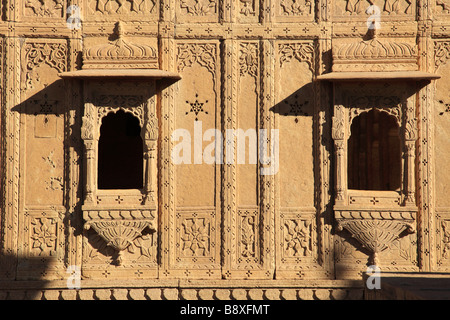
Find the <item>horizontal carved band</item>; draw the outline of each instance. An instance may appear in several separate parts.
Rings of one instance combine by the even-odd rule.
[[[149,210],[92,210],[88,211],[84,211],[83,216],[86,221],[97,219],[150,219],[152,220],[156,218],[153,211]]]
[[[343,211],[337,210],[339,211],[335,211],[335,217],[337,220],[344,219],[351,219],[374,220],[395,220],[414,221],[416,217],[416,211],[375,211],[371,210],[363,211],[365,210],[347,211]]]

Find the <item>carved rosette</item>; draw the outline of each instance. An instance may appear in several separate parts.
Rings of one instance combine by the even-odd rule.
[[[385,212],[367,211],[335,211],[335,216],[337,223],[337,230],[340,231],[346,230],[365,248],[370,251],[371,255],[369,262],[373,265],[380,266],[379,254],[388,249],[390,245],[404,233],[414,233],[415,229],[414,225],[416,214],[414,211],[405,211],[397,212],[389,211]]]

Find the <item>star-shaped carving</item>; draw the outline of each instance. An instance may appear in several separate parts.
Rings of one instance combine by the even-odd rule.
[[[439,113],[439,115],[444,115],[444,113],[449,112],[450,112],[450,103],[446,103],[442,100],[439,100],[439,103],[443,105],[444,105],[445,109],[445,111]]]
[[[206,114],[208,114],[208,112],[203,109],[204,105],[209,102],[208,101],[207,99],[205,102],[199,102],[198,99],[198,94],[195,95],[196,99],[195,102],[192,102],[186,101],[191,107],[190,111],[186,112],[186,116],[187,115],[190,113],[194,113],[195,115],[195,121],[198,121],[198,115],[202,112]]]
[[[304,116],[308,116],[308,114],[307,113],[303,111],[303,107],[307,105],[309,102],[310,101],[305,101],[301,103],[300,103],[298,99],[298,95],[295,95],[295,99],[294,103],[290,103],[287,99],[283,102],[289,106],[290,106],[290,110],[284,114],[285,116],[289,115],[293,115],[296,117],[294,121],[297,123],[298,123],[298,119],[297,117],[301,115]]]

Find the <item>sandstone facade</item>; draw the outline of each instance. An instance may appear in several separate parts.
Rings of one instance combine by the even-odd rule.
[[[362,298],[362,274],[369,265],[377,265],[384,272],[450,272],[450,162],[450,47],[450,2],[446,0],[381,0],[377,1],[347,0],[6,0],[1,3],[0,39],[1,97],[1,224],[0,296],[4,298],[69,299],[324,299]],[[80,289],[68,289],[67,279],[80,275]],[[247,134],[226,140],[230,130]]]

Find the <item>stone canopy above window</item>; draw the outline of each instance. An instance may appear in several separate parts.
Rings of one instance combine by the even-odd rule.
[[[118,22],[115,27],[114,40],[104,44],[99,44],[88,47],[83,50],[83,66],[81,70],[65,72],[59,74],[60,77],[68,79],[72,78],[79,79],[148,79],[158,80],[166,78],[167,79],[178,80],[181,78],[178,73],[157,69],[159,68],[158,55],[157,49],[147,44],[135,43],[128,40],[125,36],[125,31],[121,22]]]
[[[333,58],[332,72],[318,76],[317,80],[340,81],[357,81],[364,80],[369,81],[392,80],[432,80],[441,78],[437,75],[419,70],[418,59],[419,59],[417,46],[414,39],[405,40],[401,39],[397,41],[379,39],[374,31],[371,39],[356,40],[352,39],[338,40],[333,40],[332,51],[332,60]]]

